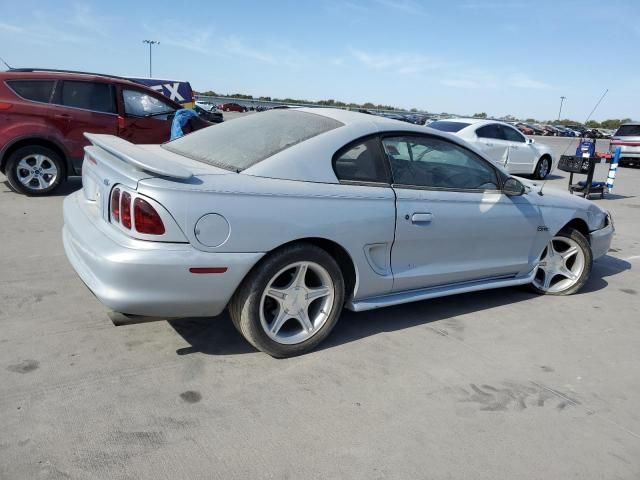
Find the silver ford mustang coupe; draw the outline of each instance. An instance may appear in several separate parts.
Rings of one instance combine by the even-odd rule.
[[[477,290],[528,284],[539,294],[566,295],[577,291],[588,281],[593,261],[608,251],[615,228],[609,214],[587,200],[510,176],[465,142],[450,134],[385,118],[334,109],[294,109],[263,112],[204,129],[163,145],[135,145],[115,136],[90,134],[83,167],[83,189],[65,198],[63,238],[66,254],[80,277],[101,302],[114,311],[133,316],[169,318],[219,315],[227,306],[235,326],[252,345],[274,357],[286,357],[309,352],[329,334],[344,308],[359,311]]]

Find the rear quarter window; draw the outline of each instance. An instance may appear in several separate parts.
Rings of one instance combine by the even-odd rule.
[[[23,98],[28,100],[47,103],[50,101],[51,96],[55,82],[52,80],[12,80],[5,83],[18,95]]]
[[[428,125],[429,128],[433,128],[441,131],[453,133],[457,132],[464,128],[469,126],[469,123],[449,121],[436,121]]]
[[[640,137],[640,125],[624,125],[619,127],[619,128],[614,135],[615,136],[629,136]]]

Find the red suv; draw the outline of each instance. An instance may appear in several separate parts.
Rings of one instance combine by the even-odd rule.
[[[44,195],[50,193],[70,176],[80,175],[85,146],[89,144],[83,134],[87,132],[117,135],[133,143],[158,144],[169,140],[173,113],[182,106],[149,88],[122,78],[95,74],[25,69],[15,69],[0,73],[0,171],[5,174],[13,189],[29,195]],[[184,130],[188,132],[211,124],[196,117]]]

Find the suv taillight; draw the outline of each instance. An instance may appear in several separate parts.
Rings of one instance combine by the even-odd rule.
[[[111,198],[111,216],[113,221],[118,222],[120,221],[120,189],[116,188],[112,191]]]
[[[134,211],[135,229],[140,233],[154,235],[163,235],[165,232],[165,227],[160,217],[154,208],[147,202],[141,198],[135,198],[134,203]]]
[[[122,192],[121,199],[121,205],[120,209],[121,217],[121,223],[126,229],[131,229],[131,195],[127,192]]]

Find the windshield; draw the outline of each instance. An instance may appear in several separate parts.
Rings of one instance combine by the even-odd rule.
[[[614,136],[640,136],[640,124],[636,125],[624,125],[620,126]]]
[[[428,127],[447,132],[457,132],[471,124],[468,123],[449,121],[436,121],[428,125]]]
[[[343,125],[342,123],[324,116],[295,110],[272,110],[254,114],[200,130],[162,145],[167,150],[207,164],[233,171],[239,172],[273,155],[299,143]]]

